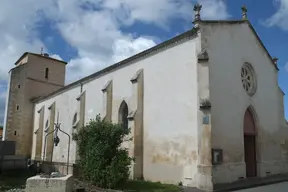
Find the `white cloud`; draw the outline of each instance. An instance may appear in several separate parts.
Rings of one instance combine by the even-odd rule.
[[[226,19],[230,17],[230,15],[228,12],[226,4],[221,0],[201,0],[199,1],[202,6],[203,12],[201,15],[202,19],[220,19]]]
[[[274,0],[275,5],[278,7],[277,11],[271,17],[264,21],[264,24],[269,27],[276,26],[284,30],[288,30],[288,19],[287,21],[288,15],[288,0]]]
[[[131,55],[133,55],[140,51],[143,51],[148,48],[146,47],[151,47],[155,46],[155,42],[152,40],[146,39],[141,37],[134,40],[128,39],[122,39],[116,40],[115,44],[114,42],[113,50],[114,54],[113,55],[113,60],[118,61],[122,60],[126,58]]]
[[[54,29],[58,30],[61,37],[71,46],[76,50],[77,56],[68,61],[67,70],[67,82],[73,81],[96,71],[150,47],[156,45],[154,37],[142,36],[132,33],[123,32],[121,28],[133,25],[136,22],[141,22],[149,25],[153,25],[167,30],[170,23],[175,19],[181,19],[185,21],[189,24],[193,18],[193,7],[191,0],[87,0],[60,0],[56,1],[38,0],[33,0],[17,1],[17,6],[11,0],[2,0],[0,8],[0,56],[1,60],[0,71],[0,80],[7,80],[8,76],[8,72],[13,66],[15,61],[26,51],[35,52],[39,53],[42,46],[46,51],[44,40],[47,43],[53,43],[53,34],[50,34],[42,41],[39,37],[40,32],[38,28],[42,21],[46,19],[53,23]],[[229,17],[226,5],[220,0],[198,0],[203,4],[202,15],[202,19],[224,19]],[[47,50],[53,58],[62,58],[51,50]],[[4,94],[2,89],[0,87],[0,94]],[[2,107],[1,102],[5,101],[0,99],[0,108]]]
[[[134,37],[130,34],[121,32],[121,27],[131,25],[136,22],[141,22],[167,28],[172,20],[176,18],[184,19],[189,23],[192,19],[192,4],[191,0],[105,0],[60,0],[56,1],[34,0],[19,1],[16,8],[10,0],[2,0],[0,10],[0,56],[4,64],[0,66],[0,79],[7,79],[7,73],[12,66],[15,60],[25,51],[39,52],[41,47],[45,47],[44,43],[38,38],[37,34],[40,33],[37,29],[38,24],[45,18],[53,21],[57,30],[59,30],[61,36],[66,40],[68,44],[76,49],[78,56],[70,61],[68,65],[68,72],[72,73],[74,68],[81,68],[82,74],[78,75],[68,74],[67,76],[80,77],[99,69],[154,45],[153,38],[147,37]],[[202,19],[223,19],[228,17],[226,5],[220,0],[199,0],[203,7]],[[53,41],[53,34],[49,34],[49,42]],[[71,81],[75,78],[70,78]]]

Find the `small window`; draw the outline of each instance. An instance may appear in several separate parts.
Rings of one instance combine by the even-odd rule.
[[[19,90],[21,86],[19,85],[21,84],[18,84],[18,88]]]
[[[49,68],[46,68],[45,73],[45,78],[48,79],[49,73]]]
[[[14,131],[14,135],[17,135],[17,131]]]
[[[17,105],[16,108],[17,112],[20,108],[19,105]]]

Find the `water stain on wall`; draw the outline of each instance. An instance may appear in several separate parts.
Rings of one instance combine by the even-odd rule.
[[[150,148],[151,155],[149,154],[151,158],[151,162],[156,164],[160,164],[183,165],[190,165],[195,163],[196,165],[197,157],[197,152],[195,142],[192,137],[182,136],[184,137],[179,137],[175,138],[171,141],[163,140],[159,139],[158,142],[151,142],[150,140],[149,145],[147,141],[145,142],[146,146]]]

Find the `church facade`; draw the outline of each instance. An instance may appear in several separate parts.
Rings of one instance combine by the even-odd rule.
[[[201,6],[197,5],[193,8],[195,12],[194,28],[184,33],[147,50],[66,86],[59,88],[55,91],[51,89],[47,94],[39,93],[37,97],[30,97],[29,102],[33,104],[31,125],[30,138],[32,138],[31,159],[38,161],[51,161],[55,163],[65,164],[69,158],[69,164],[74,164],[77,158],[75,141],[70,141],[65,134],[58,132],[60,140],[58,146],[54,146],[53,139],[53,134],[46,135],[54,130],[54,123],[61,123],[60,128],[70,135],[99,114],[104,118],[115,123],[123,123],[132,130],[133,142],[122,143],[136,160],[131,169],[131,177],[176,184],[181,182],[185,185],[211,190],[216,183],[229,183],[246,178],[259,177],[288,172],[288,136],[287,132],[288,126],[284,117],[283,92],[278,85],[278,73],[277,60],[271,57],[247,18],[244,8],[242,20],[232,21],[211,21],[201,20],[200,15]],[[6,109],[6,125],[13,113],[9,113],[9,105]],[[4,127],[4,132],[12,131],[13,127]],[[56,65],[61,68],[66,65]]]

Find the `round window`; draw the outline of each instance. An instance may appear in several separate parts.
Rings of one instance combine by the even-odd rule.
[[[241,71],[241,75],[242,85],[245,90],[246,91],[248,95],[253,96],[255,94],[256,90],[256,80],[255,73],[251,65],[247,63],[245,63],[242,68]]]

